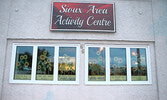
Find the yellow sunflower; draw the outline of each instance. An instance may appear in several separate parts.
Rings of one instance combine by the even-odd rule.
[[[24,56],[20,56],[20,59],[23,60],[24,58]]]
[[[24,66],[27,67],[29,66],[29,63],[27,62],[25,62]]]
[[[41,65],[38,65],[38,70],[42,69],[41,68]]]
[[[45,59],[45,56],[44,55],[40,55],[40,59],[43,60]]]
[[[26,55],[24,55],[24,59],[27,59],[29,57]]]
[[[46,50],[42,52],[44,53],[42,54],[47,55],[47,51]]]
[[[19,66],[22,64],[19,62],[17,62],[16,65]]]

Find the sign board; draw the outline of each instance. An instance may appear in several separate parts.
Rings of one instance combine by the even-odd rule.
[[[53,31],[86,31],[105,32],[115,32],[115,19],[114,4],[108,4],[90,3],[75,3],[57,2],[53,2],[52,4],[51,21],[50,30]]]

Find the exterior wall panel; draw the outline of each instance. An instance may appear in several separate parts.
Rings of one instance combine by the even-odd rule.
[[[167,14],[165,13],[167,8],[166,5],[167,5],[167,1],[166,0],[162,0],[158,1],[159,0],[153,0],[153,6],[154,4],[153,11],[154,24],[155,40],[155,44],[156,58],[157,74],[158,79],[157,83],[158,81],[158,85],[159,91],[158,89],[159,95],[159,100],[166,100],[167,98],[167,94],[166,96],[167,90],[167,84],[165,84],[167,81],[166,77],[167,75],[167,71],[166,67],[167,63],[166,61],[167,57],[166,54],[167,56],[167,44],[166,46],[167,42]],[[165,56],[162,56],[163,55]]]
[[[4,83],[3,100],[11,100],[14,98],[17,100],[23,100],[21,99],[27,100],[31,100],[29,99],[36,100],[50,100],[50,98],[53,98],[53,100],[65,100],[69,99],[76,100],[80,99],[81,100],[90,100],[94,99],[101,100],[105,99],[109,100],[114,99],[121,100],[125,100],[125,98],[129,100],[139,100],[143,99],[152,100],[157,100],[158,96],[157,95],[157,83],[156,75],[154,51],[154,43],[152,42],[126,42],[106,41],[70,41],[63,40],[65,41],[53,40],[8,40],[7,56],[6,61],[6,68],[5,72]],[[41,84],[34,84],[22,83],[24,84],[14,83],[15,84],[9,83],[9,81],[10,65],[12,49],[12,43],[20,43],[18,42],[25,43],[50,43],[48,44],[56,43],[74,43],[72,44],[78,43],[91,44],[89,43],[96,44],[119,45],[119,44],[124,45],[133,45],[131,44],[140,45],[148,45],[150,46],[151,60],[152,84],[143,85],[137,84],[125,85],[127,84],[111,85],[86,85],[84,80],[85,70],[84,59],[81,59],[79,74],[80,82],[78,85],[71,85]],[[85,54],[81,53],[81,50],[80,52],[80,58],[84,58]]]
[[[112,33],[80,32],[55,32],[49,31],[50,23],[51,5],[51,1],[45,0],[44,1],[38,0],[0,0],[0,50],[1,54],[0,59],[0,94],[2,94],[1,99],[4,100],[70,100],[127,100],[167,100],[166,92],[167,94],[166,75],[167,77],[165,66],[166,68],[167,34],[166,36],[167,30],[167,14],[165,13],[167,9],[167,0],[114,0],[110,1],[106,0],[96,0],[92,1],[88,0],[84,1],[72,0],[70,2],[87,3],[115,3],[116,21],[116,32]],[[12,49],[12,43],[41,43],[52,44],[56,43],[65,44],[84,44],[90,44],[113,45],[150,45],[150,56],[151,72],[152,84],[132,84],[98,85],[89,85],[85,84],[85,55],[84,50],[80,49],[80,55],[79,84],[75,85],[49,84],[41,84],[25,83],[21,84],[17,83],[9,83]],[[63,2],[68,2],[70,1],[63,0]]]
[[[1,52],[0,61],[0,98],[1,100],[2,89],[3,81],[3,77],[5,62],[5,56],[6,58],[5,54],[6,52],[7,36],[8,29],[9,15],[9,10],[10,0],[0,0],[1,4],[0,2],[0,54]]]
[[[10,20],[8,38],[26,38],[47,39],[88,39],[93,40],[91,39],[104,40],[122,40],[143,41],[154,41],[153,27],[152,18],[151,2],[149,1],[112,1],[115,2],[116,22],[116,32],[114,33],[106,33],[86,32],[50,32],[49,30],[50,18],[51,5],[51,1],[46,1],[34,0],[36,1],[30,0],[31,1],[23,0],[16,0],[16,1],[12,3],[12,5],[11,9],[18,9],[18,13],[13,10],[11,12],[11,16]],[[99,0],[95,2],[98,3],[111,3],[108,1],[101,1]],[[79,2],[83,3],[81,2],[83,1],[78,1]],[[89,1],[86,2],[90,3]]]

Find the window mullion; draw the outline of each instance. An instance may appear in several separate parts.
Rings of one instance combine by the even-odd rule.
[[[31,80],[34,81],[35,81],[36,74],[36,70],[37,60],[37,46],[34,46],[33,51],[33,59],[32,64],[33,62],[32,67],[32,71]]]
[[[77,46],[76,49],[76,81],[78,85],[79,83],[79,65],[80,57],[80,53],[79,46]]]
[[[110,81],[110,56],[109,47],[106,47],[106,80],[108,84]]]
[[[130,52],[130,48],[126,48],[126,52],[127,64],[127,81],[130,82],[131,82],[131,61]]]
[[[58,64],[59,50],[59,46],[55,46],[55,50],[54,61],[55,61],[54,64],[54,82],[57,82],[58,80]]]
[[[88,81],[88,55],[89,57],[88,52],[88,47],[85,47],[85,83],[89,82]]]
[[[11,83],[14,79],[14,75],[15,67],[16,58],[15,60],[16,56],[16,50],[17,46],[15,45],[13,45],[12,52],[12,57],[11,62],[12,60],[11,65],[12,65],[11,68],[10,77],[10,81]]]
[[[150,50],[148,46],[146,49],[146,53],[147,65],[147,74],[149,83],[151,83],[152,82],[151,77],[151,73],[150,60]]]

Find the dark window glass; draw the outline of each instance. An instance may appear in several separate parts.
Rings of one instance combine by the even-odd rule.
[[[59,57],[58,72],[58,80],[61,81],[75,81],[76,79],[76,47],[60,47],[59,50]]]
[[[106,68],[105,60],[106,62],[105,57],[105,48],[103,47],[89,47],[88,58],[88,81],[104,81],[106,80],[105,75],[105,66]]]
[[[110,48],[110,81],[126,81],[127,79],[127,72],[126,65],[127,67],[126,62],[126,49],[124,48]]]
[[[37,63],[36,74],[36,80],[53,80],[53,74],[54,66],[53,68],[54,64],[54,47],[38,47]]]
[[[16,80],[31,80],[31,75],[32,65],[32,61],[33,47],[31,46],[17,46],[16,51],[15,65],[14,78]]]
[[[131,69],[132,81],[147,81],[147,66],[146,53],[146,49],[144,48],[132,48],[130,49],[131,53]]]

